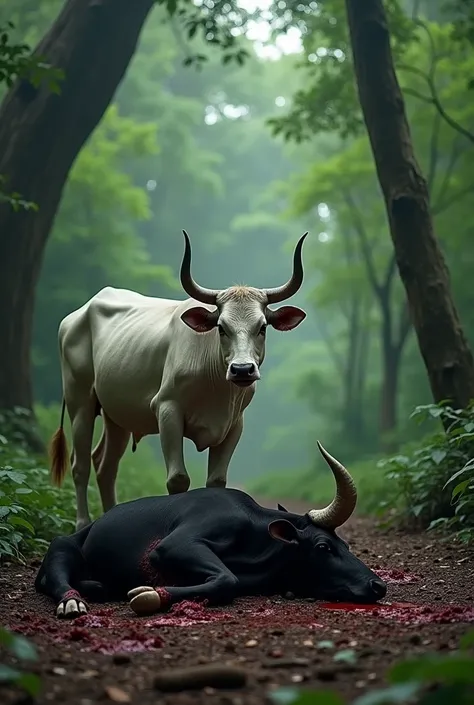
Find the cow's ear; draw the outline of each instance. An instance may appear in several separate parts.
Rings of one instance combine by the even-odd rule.
[[[288,512],[288,510],[282,505],[278,503],[277,506],[277,507],[279,511]]]
[[[275,310],[267,309],[267,320],[270,325],[277,330],[282,331],[290,331],[297,327],[304,319],[306,315],[305,311],[295,306],[283,306]]]
[[[272,538],[288,544],[298,544],[298,533],[296,528],[289,521],[282,519],[271,521],[268,526],[268,530]]]
[[[196,332],[201,333],[207,332],[216,326],[218,317],[217,315],[217,311],[210,311],[205,308],[200,306],[196,306],[185,311],[181,316],[181,320],[189,327]]]

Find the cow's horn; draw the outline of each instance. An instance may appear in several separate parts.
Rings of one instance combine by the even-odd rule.
[[[318,440],[317,442],[318,448],[331,469],[335,477],[337,488],[335,497],[331,504],[324,509],[310,510],[308,514],[312,522],[321,527],[336,529],[348,520],[354,511],[357,501],[357,490],[354,482],[348,470],[325,450]]]
[[[303,280],[302,249],[303,243],[308,233],[307,231],[299,240],[295,248],[293,260],[293,272],[291,278],[283,286],[265,290],[268,304],[278,303],[293,296],[298,291],[302,284]]]
[[[219,292],[215,290],[204,288],[197,284],[192,277],[191,272],[191,246],[188,234],[185,230],[182,230],[185,240],[185,249],[182,262],[180,274],[180,278],[182,286],[186,293],[192,298],[203,303],[214,305],[216,305],[217,296]]]

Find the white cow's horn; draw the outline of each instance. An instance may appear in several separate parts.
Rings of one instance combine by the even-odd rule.
[[[354,511],[357,501],[357,490],[354,482],[348,470],[325,450],[318,440],[317,442],[318,448],[334,474],[337,488],[335,497],[329,506],[323,509],[311,510],[307,513],[313,523],[321,527],[334,529],[342,525],[348,520]]]
[[[278,303],[293,296],[298,291],[302,284],[303,280],[302,249],[303,243],[308,233],[307,231],[299,240],[295,248],[293,260],[293,272],[291,278],[283,285],[279,287],[264,290],[266,294],[268,304],[273,304]]]
[[[219,292],[215,290],[204,288],[197,284],[192,277],[191,272],[191,246],[188,234],[185,230],[182,230],[185,240],[185,251],[183,257],[180,274],[181,285],[187,294],[192,298],[203,303],[214,305],[216,305],[217,296]]]

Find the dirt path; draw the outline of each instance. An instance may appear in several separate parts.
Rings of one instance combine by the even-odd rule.
[[[100,701],[132,702],[141,705],[160,703],[172,705],[262,705],[274,687],[296,683],[317,688],[334,688],[349,699],[383,683],[385,672],[390,663],[412,653],[453,649],[474,618],[474,551],[449,543],[442,543],[427,535],[409,535],[396,532],[380,533],[370,521],[356,519],[340,533],[351,542],[352,549],[389,582],[389,591],[383,608],[360,611],[327,609],[317,603],[280,598],[240,600],[227,609],[205,609],[193,603],[175,608],[168,614],[147,619],[134,618],[127,605],[92,606],[91,614],[73,623],[58,622],[53,616],[52,603],[34,592],[32,585],[36,567],[5,566],[0,577],[0,622],[31,636],[38,646],[40,661],[31,668],[43,678],[43,689],[38,702],[68,705],[91,705]],[[164,694],[153,689],[154,677],[174,667],[204,664],[212,662],[240,665],[249,674],[246,687],[231,691],[213,690]],[[356,664],[334,661],[334,655],[343,649],[354,649]],[[18,691],[0,686],[0,701],[7,703],[18,702]],[[301,509],[288,502],[287,508]]]

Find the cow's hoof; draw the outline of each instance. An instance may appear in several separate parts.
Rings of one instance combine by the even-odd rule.
[[[130,604],[131,609],[139,616],[146,616],[151,615],[159,611],[161,607],[161,599],[157,592],[151,588],[144,590],[141,588],[136,588],[128,593],[129,596],[137,590],[142,590],[139,593],[132,597]]]
[[[58,605],[56,611],[56,617],[63,619],[73,619],[83,615],[87,614],[87,607],[85,603],[79,599],[73,598],[69,598],[61,601]]]
[[[127,598],[130,600],[136,596],[140,594],[145,592],[149,592],[154,590],[154,588],[150,586],[140,586],[130,590],[127,594]]]
[[[190,486],[190,477],[186,474],[177,474],[169,477],[167,481],[167,489],[169,495],[177,494],[187,492]]]

